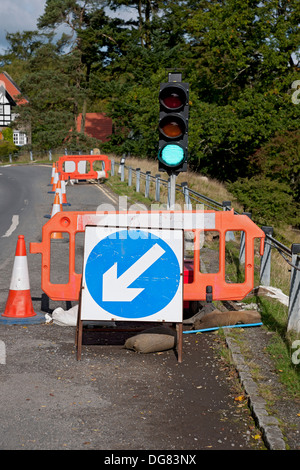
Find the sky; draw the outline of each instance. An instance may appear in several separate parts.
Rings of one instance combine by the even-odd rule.
[[[44,11],[44,7],[46,3],[46,0],[1,0],[0,9],[0,54],[3,53],[8,46],[7,42],[5,38],[7,33],[14,33],[18,31],[33,30],[37,29],[36,24],[39,17]]]

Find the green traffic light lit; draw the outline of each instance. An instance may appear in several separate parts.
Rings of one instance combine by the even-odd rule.
[[[176,166],[183,162],[185,156],[183,148],[177,145],[173,144],[167,144],[162,150],[160,156],[161,161],[165,164],[169,166]]]

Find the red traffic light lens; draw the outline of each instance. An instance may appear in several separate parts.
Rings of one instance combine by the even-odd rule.
[[[163,103],[167,108],[172,109],[176,109],[182,106],[182,102],[178,94],[174,93],[172,93],[172,94],[162,99]]]
[[[161,120],[159,128],[161,133],[166,137],[172,139],[176,139],[180,137],[184,134],[186,127],[184,121],[178,116],[170,115],[168,116],[167,116]]]
[[[160,95],[160,101],[161,103],[166,109],[176,111],[174,110],[179,110],[181,108],[186,105],[187,100],[187,96],[186,91],[182,87],[174,85],[169,85],[167,86],[161,90]]]

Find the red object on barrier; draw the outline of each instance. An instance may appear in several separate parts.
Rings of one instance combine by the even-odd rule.
[[[62,212],[55,214],[42,228],[42,243],[30,243],[30,253],[41,253],[42,257],[41,278],[41,288],[52,300],[78,300],[81,284],[82,274],[75,271],[75,261],[76,249],[75,238],[77,233],[84,232],[87,225],[97,226],[136,227],[140,228],[147,227],[141,220],[156,217],[156,227],[150,224],[150,228],[163,228],[161,222],[171,222],[167,228],[172,228],[173,220],[180,220],[181,228],[194,233],[194,254],[190,269],[186,269],[183,298],[184,301],[196,301],[207,300],[207,294],[209,293],[211,300],[241,300],[253,289],[254,281],[254,242],[256,238],[260,238],[260,254],[263,254],[265,233],[246,215],[237,215],[232,211],[210,211],[188,211],[182,212],[178,211],[126,212]],[[245,235],[245,281],[240,283],[227,283],[225,276],[225,236],[228,231],[243,231]],[[68,283],[55,284],[50,282],[51,262],[51,232],[66,232],[69,236],[69,268]],[[217,273],[206,273],[200,272],[200,253],[201,249],[200,240],[201,232],[214,230],[219,236],[219,269]],[[194,223],[192,219],[198,216],[202,217],[202,221]],[[119,224],[112,223],[117,220]]]
[[[184,263],[184,284],[191,283],[193,280],[193,261],[189,260],[185,260]],[[183,307],[184,309],[188,309],[189,307],[189,301],[184,301],[183,303]]]
[[[57,163],[58,172],[60,173],[61,179],[65,180],[72,179],[79,180],[94,179],[98,179],[102,177],[108,178],[109,174],[108,173],[111,169],[111,162],[109,158],[105,155],[69,155],[60,157]],[[103,170],[95,170],[93,166],[95,162],[103,162],[104,166]],[[85,162],[89,167],[88,171],[80,172],[79,164]],[[74,168],[67,170],[66,167],[66,163],[69,163],[69,166]]]
[[[2,316],[11,318],[22,319],[36,316],[33,307],[30,290],[29,275],[28,271],[27,256],[24,236],[19,234],[16,250],[8,298],[6,304],[5,310]]]

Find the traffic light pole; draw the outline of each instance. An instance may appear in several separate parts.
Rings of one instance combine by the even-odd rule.
[[[176,179],[177,175],[173,173],[172,173],[169,178],[170,189],[169,194],[168,208],[169,210],[173,210],[175,208],[176,194]]]
[[[168,208],[169,210],[173,210],[175,208],[175,204],[176,196],[175,197],[176,191],[176,179],[177,175],[175,174],[170,174],[169,180],[170,182],[169,202],[169,206]]]

